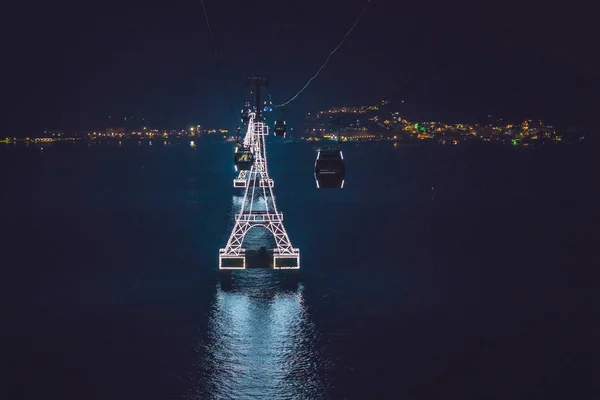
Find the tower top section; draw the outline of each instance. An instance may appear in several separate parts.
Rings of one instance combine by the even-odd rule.
[[[255,89],[255,93],[256,121],[258,122],[262,122],[261,108],[261,104],[260,95],[261,87],[265,87],[268,86],[268,78],[264,76],[251,76],[247,78],[247,86],[251,86]]]
[[[247,78],[247,86],[260,87],[265,87],[269,85],[268,77],[264,76],[251,76]]]

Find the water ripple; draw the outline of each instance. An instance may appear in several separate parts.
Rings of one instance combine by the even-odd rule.
[[[279,399],[324,399],[327,385],[323,374],[319,373],[318,367],[327,364],[317,344],[317,332],[305,305],[302,285],[298,283],[295,289],[284,288],[280,276],[268,270],[247,270],[234,277],[235,282],[231,289],[225,290],[218,284],[214,298],[208,328],[207,339],[200,346],[198,353],[203,361],[199,368],[194,392],[190,398],[199,399],[254,399],[258,398]]]

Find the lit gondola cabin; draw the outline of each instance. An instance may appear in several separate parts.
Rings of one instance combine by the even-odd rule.
[[[250,170],[254,160],[254,156],[250,149],[240,144],[238,144],[235,149],[234,158],[234,162],[236,171],[239,170]]]
[[[274,130],[275,136],[281,137],[285,136],[286,132],[286,125],[284,120],[276,120],[274,126]]]
[[[328,188],[343,188],[345,175],[345,165],[342,152],[339,148],[332,149],[327,148],[318,150],[317,158],[315,164],[315,176],[317,188],[321,189]]]

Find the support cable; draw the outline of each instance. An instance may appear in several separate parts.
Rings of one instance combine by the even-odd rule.
[[[416,78],[405,84],[397,88],[387,96],[381,97],[374,103],[363,106],[362,110],[379,105],[383,102],[396,96],[399,92],[404,91],[427,81],[444,72],[454,66],[455,67],[459,64],[459,60],[465,56],[461,53],[446,62],[439,65],[432,70],[419,74]],[[515,33],[515,29],[533,16],[540,16],[540,9],[535,13],[528,13],[524,6],[520,8],[521,13],[517,14],[511,22],[505,24],[498,30],[492,32],[490,36],[485,37],[479,44],[480,47],[488,47],[501,40],[511,33]]]
[[[365,13],[368,7],[372,0],[368,0],[362,11],[349,30],[348,30],[339,43],[329,54],[325,61],[316,72],[297,93],[284,103],[275,106],[276,108],[280,108],[285,106],[297,98],[310,84],[320,73],[324,68],[327,64],[331,58],[337,51],[341,46],[357,25]]]
[[[211,28],[207,12],[205,5],[204,0],[200,0],[203,10],[208,30],[216,60],[217,65],[217,69],[226,93],[228,103],[231,111],[235,117],[236,115],[231,98],[230,92],[222,70],[222,66],[218,52],[215,39]]]

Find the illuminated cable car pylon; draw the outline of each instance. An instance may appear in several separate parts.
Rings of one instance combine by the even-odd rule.
[[[257,227],[265,228],[273,234],[276,246],[272,251],[272,262],[270,266],[275,269],[300,269],[300,254],[299,249],[293,247],[283,224],[283,215],[277,208],[273,192],[274,181],[269,177],[265,142],[265,138],[268,134],[268,128],[261,119],[260,113],[249,113],[249,124],[244,140],[244,146],[252,150],[254,161],[249,170],[242,170],[233,182],[234,188],[240,188],[244,190],[243,200],[239,211],[235,217],[235,223],[226,246],[219,250],[219,270],[247,269],[246,249],[242,247],[246,233],[251,229]]]

